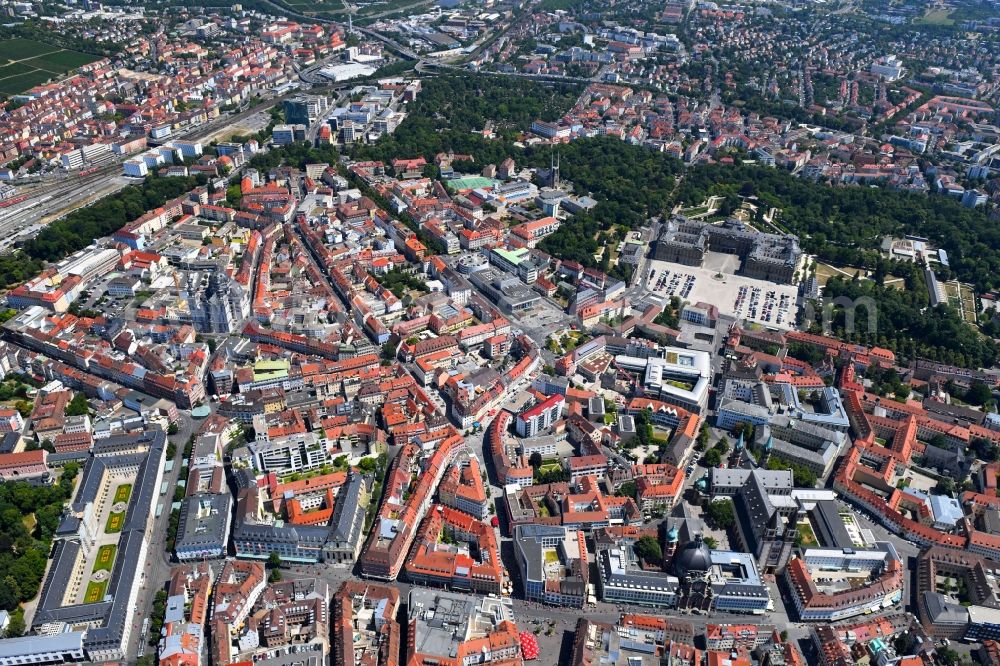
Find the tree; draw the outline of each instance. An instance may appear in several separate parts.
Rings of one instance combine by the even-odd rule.
[[[808,468],[785,460],[779,457],[773,455],[767,461],[766,468],[770,470],[788,470],[792,471],[794,484],[798,487],[802,487],[811,488],[815,487],[817,479],[815,472]]]
[[[614,495],[621,497],[629,497],[635,499],[637,491],[635,481],[627,481],[622,483]]]
[[[22,597],[19,585],[15,579],[11,576],[6,576],[0,583],[0,608],[7,609],[16,608]]]
[[[934,489],[934,494],[941,495],[952,496],[955,491],[955,481],[950,477],[946,476],[942,476]]]
[[[179,425],[175,422],[170,422],[168,425],[167,434],[172,436],[177,434],[179,431]]]
[[[155,645],[159,640],[165,616],[168,597],[166,590],[160,589],[155,593],[152,609],[150,613],[150,622],[149,639],[151,645]]]
[[[9,623],[4,637],[11,638],[20,637],[26,632],[26,625],[24,620],[23,609],[18,608],[10,614]]]
[[[732,432],[733,436],[738,438],[740,434],[742,434],[745,442],[750,442],[753,440],[754,432],[754,427],[752,423],[746,422],[739,422],[734,427]]]
[[[267,568],[272,569],[276,569],[282,566],[282,560],[279,553],[275,551],[270,551],[266,564]]]
[[[529,457],[529,465],[536,470],[540,468],[543,463],[543,459],[539,451],[533,451]]]
[[[85,394],[81,392],[76,392],[74,396],[65,409],[65,414],[68,416],[81,416],[89,414],[89,405]]]
[[[711,467],[715,467],[721,463],[722,456],[718,449],[719,448],[712,448],[704,454],[703,460],[706,466]]]
[[[645,535],[636,541],[634,548],[635,553],[645,562],[656,563],[662,561],[662,549],[656,538],[649,535]]]
[[[270,583],[276,583],[282,581],[282,574],[279,568],[275,568],[270,571],[268,579]]]
[[[717,541],[714,537],[708,536],[703,537],[703,541],[708,548],[713,550],[717,548]]]
[[[961,657],[957,651],[949,647],[937,649],[937,655],[940,661],[948,666],[955,666],[960,663]]]
[[[705,449],[708,443],[710,435],[709,434],[708,423],[703,421],[697,437],[696,450],[701,451]]]
[[[965,396],[965,401],[973,405],[981,406],[992,399],[992,392],[987,384],[979,380],[973,380]]]
[[[971,440],[969,450],[974,453],[977,458],[986,462],[992,462],[997,460],[1000,455],[1000,448],[985,438],[978,437]]]
[[[728,499],[713,501],[708,505],[707,514],[713,525],[726,529],[735,525],[735,515],[732,500]]]

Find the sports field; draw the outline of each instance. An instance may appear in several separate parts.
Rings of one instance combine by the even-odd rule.
[[[13,95],[45,82],[59,77],[68,71],[97,60],[96,56],[66,49],[29,39],[13,38],[0,41],[0,94]]]

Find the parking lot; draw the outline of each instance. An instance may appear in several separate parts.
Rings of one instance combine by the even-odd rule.
[[[796,303],[797,289],[794,285],[780,284],[745,277],[728,272],[734,269],[733,261],[727,261],[718,266],[706,259],[705,266],[697,267],[656,260],[651,260],[645,277],[647,289],[658,295],[667,297],[678,296],[681,300],[691,303],[702,302],[715,305],[721,314],[733,316],[772,328],[789,330],[795,325],[798,307]]]

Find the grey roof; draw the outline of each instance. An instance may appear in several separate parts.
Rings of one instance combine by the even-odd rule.
[[[82,650],[85,633],[84,631],[75,631],[46,636],[25,636],[0,640],[0,659],[20,657],[30,657],[29,655],[57,652],[58,653],[74,653]],[[32,663],[30,658],[24,663]]]
[[[667,593],[675,592],[679,584],[679,579],[661,570],[649,570],[640,568],[637,557],[632,547],[627,545],[620,545],[619,547],[602,550],[597,555],[599,573],[605,584],[616,587],[625,587],[640,590],[644,589],[661,590]]]
[[[111,604],[103,602],[80,606],[62,607],[62,599],[72,575],[81,546],[78,541],[56,541],[50,567],[40,594],[38,606],[33,622],[33,626],[52,620],[59,620],[63,618],[87,621],[94,618],[101,618]]]
[[[751,470],[736,468],[712,468],[710,471],[713,490],[717,487],[722,488],[739,487],[744,486],[751,475]],[[790,470],[754,470],[759,480],[769,492],[789,492],[794,488],[793,475]]]
[[[855,545],[839,515],[839,507],[836,501],[826,500],[821,500],[816,502],[811,514],[812,522],[818,529],[820,541],[826,546],[832,548],[851,548]]]
[[[839,450],[833,442],[828,442],[818,451],[791,443],[775,437],[772,441],[773,452],[777,457],[789,459],[794,462],[799,462],[814,466],[820,469],[825,470],[832,460],[836,457]]]
[[[619,414],[617,424],[618,433],[622,435],[634,435],[636,432],[634,417],[626,414]]]
[[[109,457],[90,456],[71,509],[79,513],[95,498],[105,469],[123,465],[139,464],[122,531],[119,537],[117,552],[106,594],[111,596],[111,602],[62,606],[63,595],[74,570],[80,543],[75,540],[56,541],[53,558],[32,623],[33,628],[51,622],[64,622],[68,624],[93,623],[86,636],[84,644],[87,651],[123,649],[122,640],[125,628],[134,610],[128,605],[129,593],[141,568],[143,544],[148,516],[158,489],[155,482],[163,459],[166,437],[162,430],[156,429],[137,435],[117,437],[114,446],[134,449],[138,446],[149,446],[148,453]],[[65,520],[60,529],[69,524]]]
[[[717,595],[730,595],[744,597],[769,597],[768,587],[763,583],[756,565],[755,558],[748,553],[728,551],[711,551],[710,557],[712,566],[711,575],[712,586]]]
[[[993,534],[1000,534],[1000,511],[994,508],[988,508],[982,513],[983,526],[986,532]]]
[[[950,419],[956,418],[968,423],[979,425],[983,425],[987,418],[988,413],[961,405],[957,405],[945,403],[935,400],[926,397],[922,402],[922,406],[929,412],[947,417]]]
[[[946,625],[966,625],[969,620],[969,612],[967,608],[958,604],[950,603],[944,595],[929,590],[923,592],[923,600],[931,623]]]
[[[734,498],[734,511],[742,533],[747,541],[748,550],[756,554],[758,552],[759,540],[770,525],[777,511],[771,502],[765,485],[759,473],[756,469],[749,477],[746,484],[738,490]]]
[[[12,453],[20,442],[21,438],[21,432],[10,432],[4,434],[2,438],[0,438],[0,454]]]
[[[346,483],[338,492],[330,527],[330,538],[335,541],[353,543],[359,538],[364,523],[365,507],[361,505],[360,500],[362,490],[367,482],[366,478],[356,473],[351,473]]]
[[[47,461],[50,466],[61,466],[66,463],[72,461],[81,461],[87,459],[91,453],[87,450],[79,450],[75,451],[59,452],[47,455]]]
[[[474,597],[418,588],[410,590],[408,601],[408,617],[410,624],[410,640],[413,650],[423,654],[456,657],[457,648],[468,624],[476,616],[476,598]]]
[[[695,515],[689,504],[685,502],[676,504],[672,511],[672,515],[667,518],[666,522],[668,534],[671,529],[677,528],[678,543],[686,543],[695,539],[696,535],[704,533],[704,524],[701,518]]]
[[[137,447],[151,446],[155,440],[165,438],[164,433],[156,428],[135,433],[116,435],[101,439],[95,440],[91,450],[93,455],[98,457],[119,455],[123,453],[136,451]]]
[[[235,488],[238,490],[254,487],[256,484],[253,472],[249,469],[244,468],[234,471],[233,476]]]
[[[544,542],[553,543],[557,541],[561,542],[575,532],[560,526],[532,524],[525,524],[515,526],[514,544],[522,574],[529,581],[545,581]],[[582,595],[584,591],[584,579],[581,573],[580,565],[587,566],[578,559],[565,563],[573,570],[573,575],[564,575],[559,581],[561,594],[574,595]]]
[[[744,402],[748,404],[764,408],[765,412],[770,412],[772,405],[771,394],[767,384],[759,380],[730,377],[724,379],[721,393],[721,397],[736,402]],[[749,391],[750,400],[743,401],[735,396],[744,394]]]
[[[770,416],[770,409],[763,405],[755,404],[728,397],[721,397],[717,411],[720,413],[726,412],[734,414],[758,419],[767,420]]]
[[[285,543],[298,544],[306,542],[323,544],[326,540],[328,532],[328,527],[324,526],[285,525],[281,526],[240,522],[235,527],[233,535],[234,539],[242,541],[256,541],[266,543]]]
[[[754,434],[756,442],[765,441],[770,434],[774,434],[775,438],[790,439],[794,438],[797,444],[808,446],[818,449],[822,447],[824,443],[831,442],[839,448],[849,439],[844,432],[828,428],[783,414],[776,414],[771,419],[768,425],[757,429]]]
[[[228,536],[228,525],[232,504],[232,496],[227,492],[223,494],[199,493],[185,498],[181,504],[175,548],[176,551],[201,547],[225,547]],[[202,516],[199,509],[202,505],[210,510]]]
[[[78,533],[81,521],[79,518],[69,512],[63,514],[61,521],[55,533],[55,537],[70,537],[75,535]]]
[[[91,456],[86,463],[80,485],[72,505],[73,512],[82,513],[86,505],[95,500],[101,487],[105,470],[110,468],[134,465],[140,466],[133,493],[137,490],[142,491],[144,483],[151,475],[154,479],[158,472],[159,464],[152,466],[144,464],[149,457],[157,457],[152,448],[158,445],[161,453],[165,442],[165,434],[159,430],[149,430],[137,435],[126,435],[114,436],[95,442]],[[135,451],[136,447],[147,445],[152,449],[148,452],[136,452],[123,455],[118,452],[125,450]],[[148,499],[159,489],[147,488]],[[136,503],[130,500],[130,507]],[[108,455],[116,452],[119,455]],[[144,514],[141,519],[145,521]]]

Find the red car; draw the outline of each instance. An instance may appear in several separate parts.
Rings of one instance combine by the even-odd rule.
[[[499,520],[497,516],[493,516],[491,520],[491,526],[495,528],[499,527]]]

